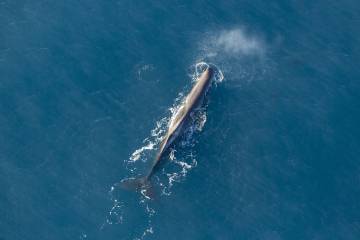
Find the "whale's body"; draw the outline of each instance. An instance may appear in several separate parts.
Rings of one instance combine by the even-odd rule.
[[[135,179],[127,179],[122,181],[121,184],[124,188],[137,190],[141,189],[145,189],[149,187],[149,179],[154,175],[155,170],[164,154],[176,139],[182,134],[185,127],[188,119],[190,118],[190,114],[200,106],[202,105],[204,98],[209,87],[211,83],[211,78],[213,74],[213,69],[209,66],[201,75],[197,80],[190,92],[186,97],[185,100],[173,117],[168,127],[167,132],[162,141],[160,145],[159,150],[153,163],[147,175],[143,177]]]

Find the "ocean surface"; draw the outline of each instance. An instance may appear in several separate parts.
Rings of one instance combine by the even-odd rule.
[[[66,0],[58,1],[0,0],[0,240],[113,240],[141,239],[288,240],[306,239],[323,240],[360,240],[360,2],[356,0],[333,1],[195,0],[161,0],[157,1],[117,0]],[[140,176],[148,171],[169,122],[206,64],[213,66],[217,71],[203,107],[194,115],[194,122],[170,150],[153,178],[154,198],[121,189],[118,184],[122,179]]]

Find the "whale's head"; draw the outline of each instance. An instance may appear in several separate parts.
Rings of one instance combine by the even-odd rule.
[[[208,73],[207,74],[211,75],[209,76],[211,77],[214,72],[214,69],[210,66],[204,71]]]
[[[200,77],[201,79],[205,79],[210,80],[214,73],[214,72],[213,68],[209,66],[210,67],[207,67],[205,71],[202,73]]]

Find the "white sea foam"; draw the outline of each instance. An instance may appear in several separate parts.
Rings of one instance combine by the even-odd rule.
[[[162,140],[163,136],[162,136],[166,130],[166,127],[168,123],[169,119],[168,117],[165,117],[156,122],[156,124],[155,128],[151,130],[151,132],[150,137],[147,138],[142,141],[147,145],[142,146],[134,151],[131,155],[129,159],[124,162],[127,164],[131,164],[141,159],[144,161],[148,160],[147,159],[142,157],[144,156],[146,152],[154,150],[157,146],[160,141]]]
[[[150,141],[147,145],[142,147],[138,149],[133,152],[130,158],[130,161],[136,161],[140,159],[142,153],[146,150],[152,150],[154,148],[155,144],[156,143],[151,142]]]

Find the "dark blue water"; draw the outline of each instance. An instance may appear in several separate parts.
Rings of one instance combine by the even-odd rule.
[[[67,239],[261,239],[271,240],[290,239],[360,239],[360,82],[360,3],[354,0],[336,1],[127,1],[70,0],[56,1],[0,0],[0,240]],[[156,152],[157,145],[174,110],[191,87],[197,63],[204,61],[215,64],[225,79],[211,88],[205,106],[192,129],[188,131],[173,149],[154,179],[157,196],[155,200],[119,189],[116,185],[121,179],[144,173]]]

